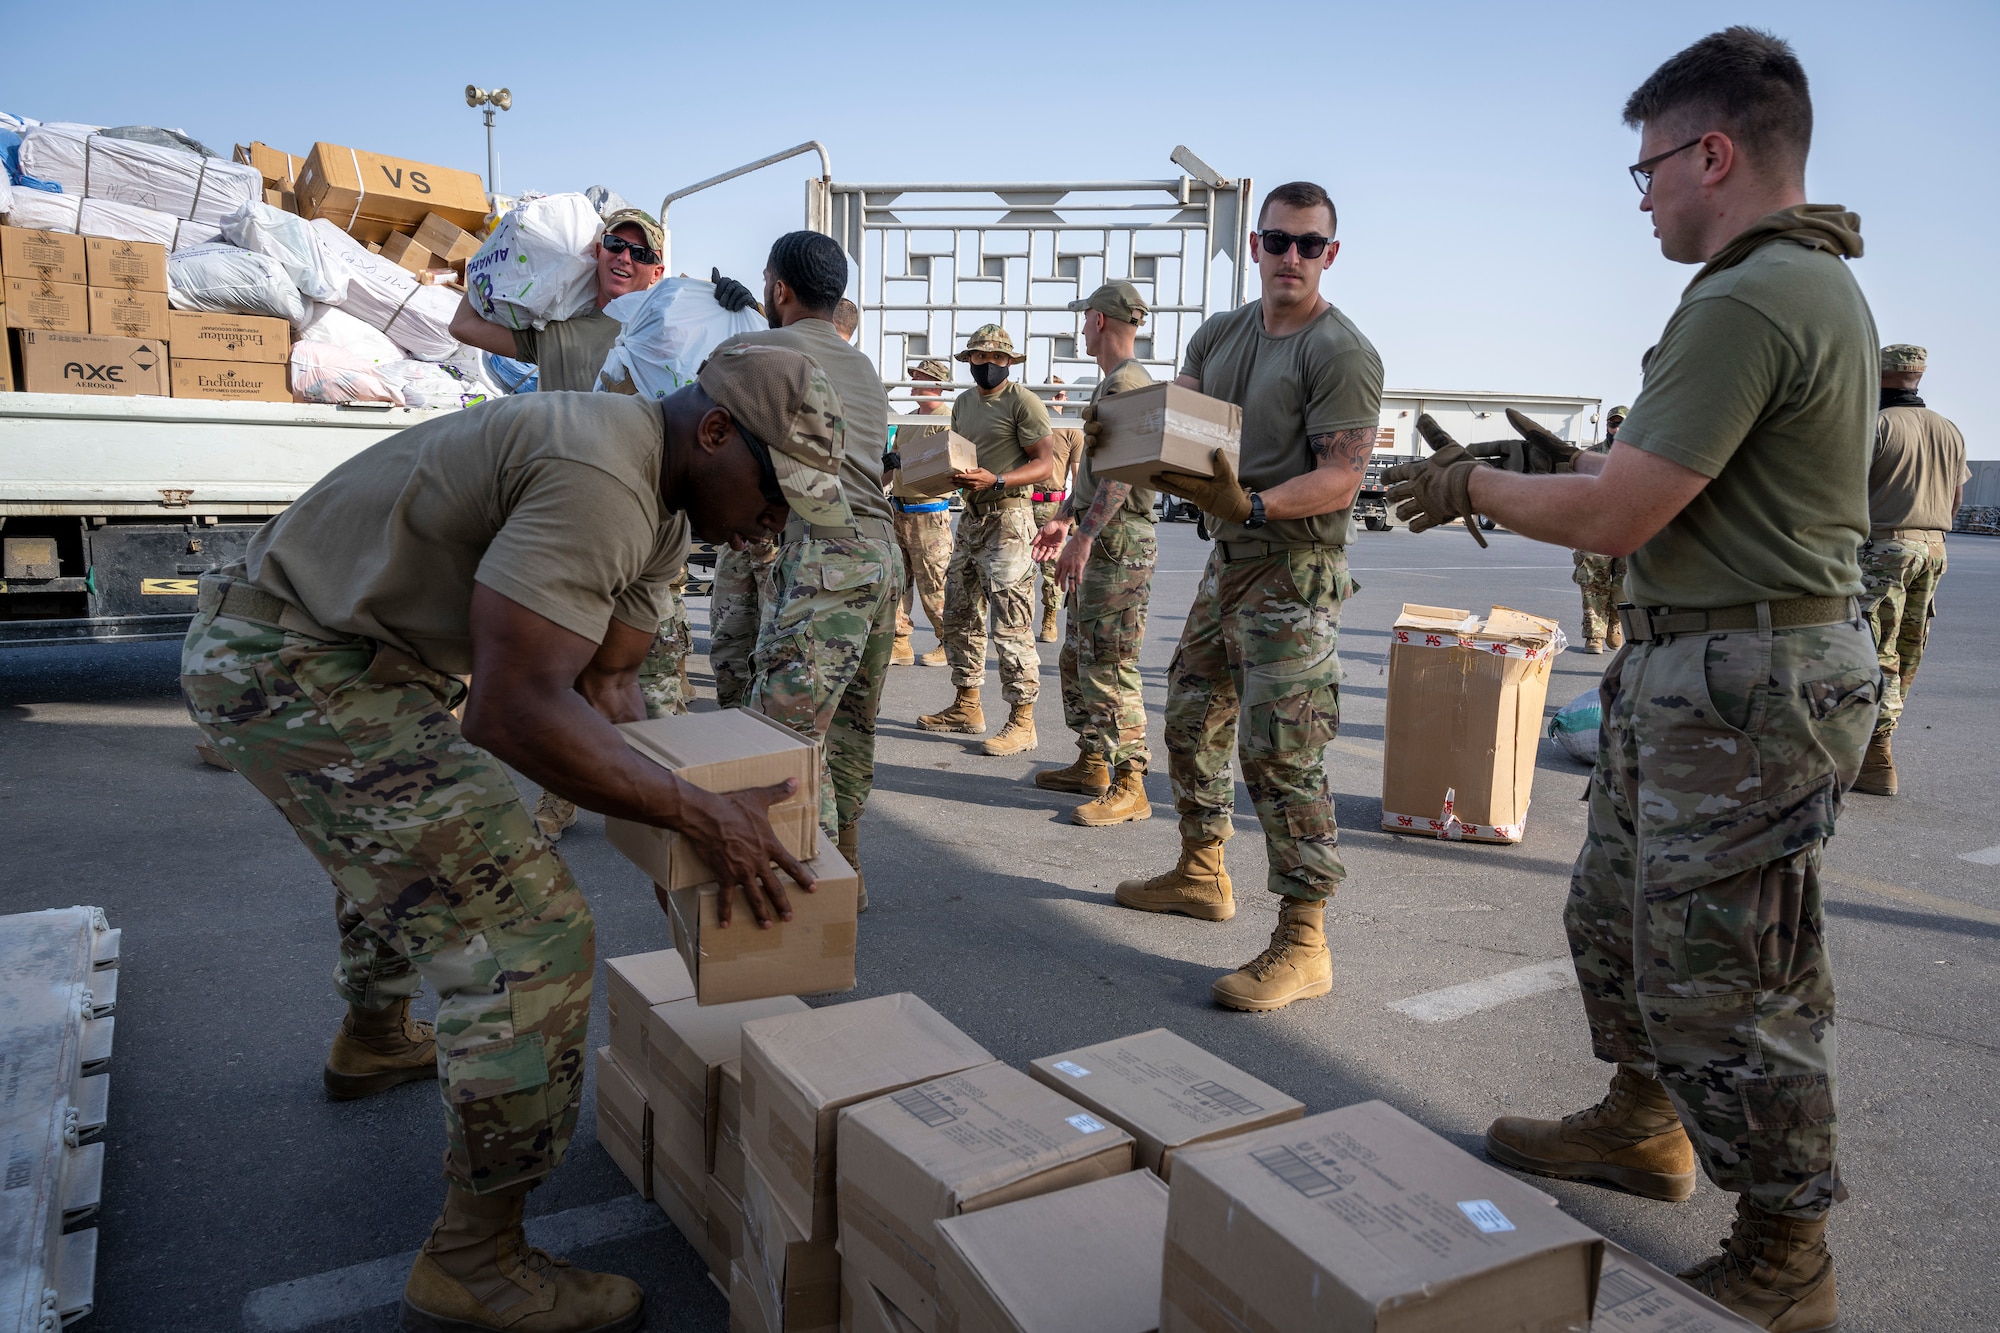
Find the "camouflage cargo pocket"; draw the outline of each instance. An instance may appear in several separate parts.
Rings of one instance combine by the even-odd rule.
[[[453,1114],[447,1115],[448,1153],[453,1173],[477,1191],[488,1191],[547,1172],[552,1114],[546,1040],[543,1031],[514,1032],[509,994],[493,996],[457,996],[440,1007],[439,1023],[441,1092]],[[448,1026],[461,1026],[450,1047],[445,1045]]]
[[[209,726],[239,725],[265,718],[285,705],[285,700],[268,697],[256,672],[246,669],[219,673],[180,676],[181,689],[191,717],[198,725]]]
[[[1817,739],[1832,759],[1843,792],[1857,779],[1864,751],[1876,725],[1883,694],[1883,679],[1878,666],[1805,683],[1801,688]]]
[[[1244,672],[1240,708],[1239,746],[1245,755],[1268,755],[1302,752],[1316,754],[1338,733],[1340,665],[1332,642],[1327,642],[1321,655],[1304,661],[1285,661],[1247,666]]]

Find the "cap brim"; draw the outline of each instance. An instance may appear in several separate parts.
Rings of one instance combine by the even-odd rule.
[[[793,512],[807,523],[824,526],[852,527],[854,522],[852,511],[843,495],[838,475],[815,468],[773,448],[770,455],[780,488]]]
[[[1073,312],[1082,312],[1092,308],[1090,298],[1085,298],[1067,303],[1067,309]]]

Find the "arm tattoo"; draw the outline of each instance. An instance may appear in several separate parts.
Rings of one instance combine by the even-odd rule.
[[[1315,468],[1323,468],[1344,466],[1354,473],[1359,474],[1364,472],[1372,455],[1378,428],[1372,426],[1310,436],[1308,445],[1316,461]]]
[[[1132,489],[1130,484],[1112,481],[1100,481],[1098,485],[1093,500],[1077,526],[1077,534],[1094,539],[1099,534],[1112,515],[1125,503]]]

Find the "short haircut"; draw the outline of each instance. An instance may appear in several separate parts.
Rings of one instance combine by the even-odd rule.
[[[841,298],[835,307],[832,322],[843,338],[851,337],[860,324],[860,310],[850,299]]]
[[[1262,228],[1266,214],[1273,203],[1300,209],[1324,207],[1329,215],[1328,237],[1333,237],[1337,231],[1337,212],[1331,198],[1323,188],[1312,182],[1296,181],[1277,186],[1266,195],[1258,215],[1258,226]]]
[[[1622,113],[1625,125],[1637,129],[1648,123],[1670,123],[1677,127],[1674,137],[1720,129],[1748,148],[1755,164],[1802,173],[1812,137],[1812,109],[1807,76],[1790,44],[1772,34],[1744,26],[1734,26],[1700,39],[1660,66],[1629,98]]]
[[[839,244],[831,237],[812,231],[794,231],[778,238],[772,246],[768,262],[773,275],[787,284],[804,307],[815,312],[831,311],[841,299],[847,283],[848,262]]]

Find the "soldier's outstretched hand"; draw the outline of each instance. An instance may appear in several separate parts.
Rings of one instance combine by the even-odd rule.
[[[766,813],[770,806],[790,796],[798,788],[795,778],[781,784],[726,793],[711,793],[684,783],[682,830],[714,873],[722,891],[718,896],[718,920],[726,928],[732,921],[731,895],[740,887],[760,928],[768,928],[774,919],[790,921],[792,914],[784,884],[785,875],[807,892],[814,891],[814,876],[779,842]]]
[[[1482,547],[1489,545],[1477,525],[1469,494],[1471,472],[1482,464],[1452,438],[1428,413],[1419,415],[1416,429],[1434,451],[1429,457],[1397,465],[1384,472],[1387,503],[1398,506],[1395,515],[1408,523],[1411,532],[1419,532],[1460,519]]]

